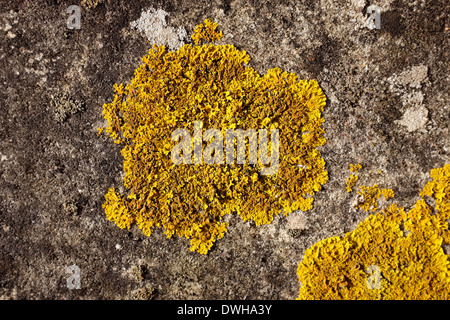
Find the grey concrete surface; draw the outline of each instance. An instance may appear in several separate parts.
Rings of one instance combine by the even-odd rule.
[[[432,169],[450,162],[449,53],[449,5],[447,0],[400,1],[396,0],[364,1],[360,0],[280,1],[81,1],[81,29],[68,29],[66,8],[78,1],[2,1],[0,5],[0,112],[0,299],[296,299],[300,287],[295,270],[307,248],[322,239],[343,234],[354,229],[369,214],[352,208],[357,193],[346,193],[345,186],[349,163],[362,163],[359,183],[394,189],[396,202],[408,208],[414,204]],[[259,227],[231,215],[229,231],[206,256],[189,252],[189,241],[183,238],[167,239],[160,229],[148,238],[135,227],[123,231],[107,220],[101,207],[108,188],[122,186],[122,162],[120,148],[103,135],[97,138],[97,127],[105,125],[101,106],[112,99],[113,83],[129,82],[141,58],[155,42],[175,48],[189,41],[193,28],[207,18],[216,21],[225,35],[222,40],[248,52],[252,58],[251,65],[262,74],[274,66],[295,73],[302,79],[316,79],[328,98],[324,112],[327,143],[320,149],[327,164],[330,180],[315,197],[314,208],[306,213],[293,213],[288,217],[278,216],[272,224]],[[370,3],[382,9],[380,29],[368,29],[366,10]],[[81,269],[81,289],[67,288],[67,268],[74,264]]]

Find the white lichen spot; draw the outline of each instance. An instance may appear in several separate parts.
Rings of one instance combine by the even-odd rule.
[[[427,81],[428,75],[428,67],[425,65],[417,65],[419,66],[414,66],[409,69],[402,72],[398,75],[394,74],[394,75],[388,78],[388,80],[393,86],[406,88],[408,87],[417,89],[421,88],[423,83]]]
[[[428,76],[428,67],[425,65],[418,65],[403,71],[399,74],[394,74],[386,80],[390,83],[390,91],[401,97],[400,98],[403,106],[402,111],[404,110],[403,117],[399,120],[394,122],[405,127],[408,132],[413,132],[419,130],[426,133],[426,125],[428,121],[428,111],[423,103],[425,97],[423,91],[422,93],[423,86],[428,86],[430,83]]]
[[[415,90],[412,92],[407,92],[403,94],[402,99],[402,103],[404,106],[407,105],[420,105],[423,103],[424,99],[424,95],[421,91],[417,91]]]
[[[144,32],[148,40],[152,44],[167,46],[171,50],[176,50],[183,46],[184,42],[187,38],[187,31],[182,27],[175,28],[167,25],[166,18],[169,14],[165,11],[160,9],[156,10],[151,8],[146,11],[143,11],[139,19],[130,23],[131,27],[141,32]]]
[[[300,230],[305,229],[306,225],[306,217],[304,213],[300,211],[296,211],[288,215],[287,220],[287,228],[290,229]]]
[[[6,32],[12,29],[12,27],[7,21],[4,28],[1,29]]]
[[[421,84],[427,79],[428,75],[428,67],[424,65],[419,65],[421,66],[413,66],[411,69],[401,73],[399,77],[404,86],[408,85],[413,88],[421,88]]]
[[[428,110],[423,106],[414,106],[407,109],[400,120],[396,121],[399,125],[405,126],[408,132],[413,132],[417,130],[424,131],[426,124],[428,120]]]

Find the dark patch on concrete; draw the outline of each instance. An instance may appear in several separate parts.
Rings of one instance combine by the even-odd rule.
[[[386,32],[395,37],[398,36],[402,35],[405,31],[405,27],[402,16],[401,15],[400,10],[390,10],[392,11],[383,12],[381,16],[382,29],[381,30],[382,32]]]

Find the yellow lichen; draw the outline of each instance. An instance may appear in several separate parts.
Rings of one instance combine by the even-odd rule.
[[[352,188],[355,186],[357,179],[358,181],[358,176],[353,174],[351,174],[349,178],[346,179],[346,191],[348,192],[352,192]]]
[[[420,195],[435,198],[435,207],[428,205],[424,199],[418,200],[413,208],[406,213],[404,208],[394,204],[381,212],[371,215],[354,230],[343,237],[334,237],[323,240],[306,250],[303,261],[299,264],[297,272],[301,285],[299,299],[450,299],[450,265],[448,257],[443,250],[442,245],[450,243],[450,234],[448,228],[448,220],[450,216],[450,164],[446,164],[443,168],[434,169],[430,172],[433,180],[426,185]]]
[[[108,219],[127,229],[133,222],[149,237],[155,227],[164,229],[168,238],[174,235],[191,239],[191,250],[204,254],[208,252],[215,241],[223,236],[229,225],[222,220],[226,214],[237,213],[244,221],[253,220],[256,225],[267,224],[284,209],[286,215],[295,210],[308,210],[312,208],[313,196],[328,179],[325,162],[317,148],[325,143],[322,113],[327,99],[316,81],[299,80],[296,75],[277,68],[268,70],[267,75],[261,76],[249,65],[250,56],[231,45],[217,45],[209,44],[198,46],[187,44],[175,52],[167,52],[164,46],[154,46],[142,59],[144,63],[136,69],[130,85],[116,84],[113,102],[103,105],[103,115],[108,121],[106,131],[115,142],[123,147],[124,186],[129,190],[130,196],[120,195],[112,189],[108,192],[103,206]],[[191,136],[195,136],[194,123],[198,121],[202,123],[201,134],[214,127],[224,133],[228,129],[279,129],[279,168],[275,175],[261,175],[261,169],[265,167],[260,158],[256,164],[219,163],[213,164],[197,163],[176,165],[171,158],[172,151],[177,142],[170,138],[175,129],[186,129]],[[205,30],[210,36],[206,37],[201,28],[194,33],[196,40],[219,38],[210,32],[215,30],[216,25],[205,22]],[[203,155],[207,146],[202,144]]]
[[[395,195],[394,191],[391,189],[381,189],[381,195],[387,200],[394,197]]]
[[[116,192],[114,188],[110,188],[108,192],[105,196],[106,201],[103,207],[105,208],[105,212],[107,219],[115,223],[119,227],[123,229],[130,227],[134,220],[133,216],[129,209],[128,203],[124,201],[124,199]]]
[[[380,197],[381,195],[381,191],[378,186],[379,185],[375,185],[373,186],[360,186],[361,191],[357,191],[359,195],[363,196],[363,202],[357,205],[359,208],[365,211],[374,211],[378,208],[378,204],[377,201]]]
[[[215,22],[210,21],[212,20],[206,19],[203,24],[198,25],[195,27],[193,35],[192,36],[192,40],[193,38],[195,44],[199,44],[202,41],[208,42],[212,42],[216,40],[220,40],[223,36],[223,35],[222,31],[217,31],[218,26],[219,25]]]
[[[353,172],[357,172],[362,169],[362,165],[360,164],[350,164],[350,171]]]

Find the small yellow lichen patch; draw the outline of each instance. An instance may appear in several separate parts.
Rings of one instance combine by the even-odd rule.
[[[197,25],[194,30],[194,32],[192,36],[192,40],[193,38],[195,44],[199,44],[202,41],[208,42],[212,42],[216,40],[220,40],[223,36],[223,35],[222,31],[217,31],[218,26],[219,25],[215,22],[210,21],[212,20],[206,19],[203,24]]]
[[[448,220],[450,216],[450,164],[446,164],[443,168],[434,169],[430,172],[433,180],[425,186],[421,193],[421,197],[428,196],[435,198],[435,213],[423,198],[418,200],[415,206],[408,212],[394,204],[381,212],[371,215],[354,230],[343,237],[334,237],[323,240],[306,250],[303,261],[298,266],[297,272],[301,285],[299,299],[412,299],[416,300],[431,299],[450,300],[450,264],[448,256],[443,251],[442,245],[450,243],[450,236],[448,228]]]
[[[326,97],[316,81],[299,80],[297,75],[275,68],[261,76],[249,65],[251,56],[231,45],[186,45],[175,52],[167,52],[164,46],[154,46],[142,59],[144,63],[136,69],[130,85],[116,84],[113,101],[103,105],[103,116],[109,121],[106,130],[114,142],[122,146],[125,188],[129,190],[130,196],[121,196],[112,189],[107,193],[104,208],[108,219],[124,228],[135,222],[145,235],[150,236],[154,228],[163,228],[168,238],[177,235],[191,240],[191,250],[204,254],[225,234],[228,225],[223,221],[225,214],[237,214],[245,221],[252,220],[257,225],[268,224],[283,210],[286,215],[295,210],[308,210],[312,208],[313,196],[328,179],[325,162],[317,148],[325,143],[322,112],[326,102]],[[219,130],[224,137],[227,129],[279,130],[279,161],[277,174],[261,175],[262,162],[251,164],[247,161],[243,164],[219,162],[210,165],[204,162],[175,164],[171,158],[174,147],[179,143],[172,139],[172,134],[179,129],[189,133],[190,137],[195,136],[194,122],[202,123],[201,136],[209,129]],[[222,35],[216,31],[217,24],[205,21],[205,25],[197,26],[194,37],[196,41],[219,39]],[[201,149],[201,155],[205,156],[206,142]],[[188,159],[192,159],[192,154],[187,154]],[[192,139],[187,145],[194,144]]]
[[[362,165],[360,164],[350,164],[350,171],[353,172],[357,172],[362,169]]]
[[[349,178],[346,179],[346,191],[348,192],[352,192],[352,188],[355,186],[357,179],[358,181],[358,176],[353,174],[351,174]]]
[[[430,176],[434,179],[426,184],[420,195],[423,197],[425,196],[432,197],[436,198],[436,209],[439,213],[442,219],[446,220],[450,219],[450,164],[446,164],[443,168],[439,168],[431,170]],[[449,233],[447,230],[447,236]]]
[[[394,197],[395,195],[394,191],[391,189],[381,189],[381,195],[387,200]]]
[[[122,196],[116,192],[114,188],[110,188],[108,192],[105,196],[106,202],[102,206],[105,211],[107,219],[115,223],[119,227],[123,229],[125,228],[129,228],[134,221],[135,220]]]
[[[97,130],[97,136],[100,136],[102,133],[104,129],[103,127],[98,127]]]
[[[371,187],[369,186],[360,186],[361,191],[357,191],[359,195],[363,196],[364,199],[362,203],[358,204],[358,207],[365,211],[374,211],[378,208],[378,204],[377,201],[380,197],[381,196],[381,192],[378,186],[379,185],[375,185]]]

